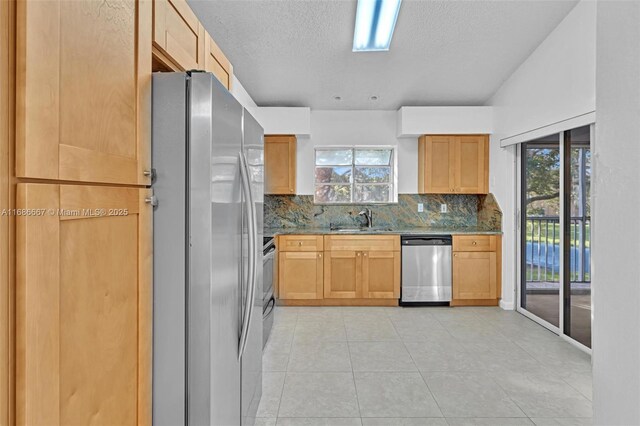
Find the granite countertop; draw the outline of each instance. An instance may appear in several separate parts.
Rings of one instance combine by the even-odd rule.
[[[264,228],[264,236],[269,237],[277,235],[304,234],[309,234],[358,235],[398,234],[403,235],[462,235],[466,234],[487,235],[501,235],[502,231],[493,231],[481,230],[475,227],[439,228],[423,228],[419,227],[405,228],[374,228],[356,232],[349,232],[333,230],[329,228],[314,228],[302,227],[298,228],[286,227],[279,228]]]

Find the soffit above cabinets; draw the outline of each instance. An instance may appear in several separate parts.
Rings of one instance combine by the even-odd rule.
[[[440,134],[493,134],[493,107],[487,106],[467,106],[455,107],[401,107],[397,113],[397,137],[416,137],[425,134],[433,135]]]

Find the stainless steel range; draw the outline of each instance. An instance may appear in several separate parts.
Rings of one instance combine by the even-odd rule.
[[[275,278],[277,271],[275,258],[276,254],[276,250],[275,239],[270,237],[265,237],[263,249],[263,287],[264,291],[263,296],[263,347],[266,345],[273,325],[275,305],[274,286]]]

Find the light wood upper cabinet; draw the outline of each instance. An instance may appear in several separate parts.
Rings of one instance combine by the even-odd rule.
[[[452,136],[435,135],[437,136],[423,136],[419,139],[418,166],[418,193],[450,193],[454,192],[455,180],[454,172],[455,138]]]
[[[283,299],[322,299],[323,293],[323,252],[298,251],[300,252],[279,251],[278,277],[279,297]]]
[[[17,5],[16,88],[16,170],[18,177],[123,184],[150,184],[150,179],[143,171],[150,169],[151,67],[151,3],[147,1],[122,0],[108,7],[101,1],[19,1]]]
[[[418,185],[418,192],[440,194],[452,193],[469,194],[484,194],[488,192],[489,154],[489,139],[487,135],[424,135],[419,138],[418,153],[419,178]]]
[[[198,70],[205,70],[205,44],[206,32],[185,0],[153,0],[153,36],[154,54],[167,66],[175,71]]]
[[[401,255],[399,251],[370,251],[363,253],[362,278],[363,282],[362,287],[362,293],[364,298],[400,298],[400,265]]]
[[[105,424],[151,424],[152,277],[151,226],[152,207],[143,200],[151,194],[149,189],[120,187],[44,184],[18,184],[17,207],[25,209],[44,209],[41,216],[17,216],[16,245],[16,393],[16,424],[28,425]],[[103,217],[97,209],[106,209]],[[94,209],[93,213],[82,209]]]
[[[455,139],[454,163],[455,185],[455,192],[466,194],[484,194],[488,193],[489,155],[489,140],[487,135],[470,135],[466,136],[457,136]]]
[[[294,195],[296,192],[296,137],[291,135],[265,135],[264,141],[265,169],[265,194],[283,194]]]
[[[208,33],[205,33],[205,54],[204,67],[206,71],[213,73],[216,77],[227,89],[231,90],[231,77],[233,73],[232,65]]]
[[[359,251],[351,251],[329,251],[325,253],[324,272],[325,277],[324,282],[324,298],[362,298],[362,263],[363,253]]]
[[[501,237],[497,235],[453,235],[453,250],[452,305],[497,305],[501,295]]]

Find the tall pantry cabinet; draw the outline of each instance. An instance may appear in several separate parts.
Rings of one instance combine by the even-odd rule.
[[[15,2],[0,1],[0,212],[14,207],[15,189],[13,166],[14,133],[15,93],[14,87],[15,69],[15,56],[13,47],[15,43]],[[15,217],[0,213],[0,425],[14,425],[14,379],[13,368],[15,360],[14,353],[14,289],[15,259],[14,241]]]
[[[49,0],[45,1],[16,1],[16,37],[15,170],[18,181],[16,192],[16,248],[15,415],[16,424],[150,424],[151,382],[152,229],[150,142],[152,3],[148,0],[122,0],[115,2]]]

